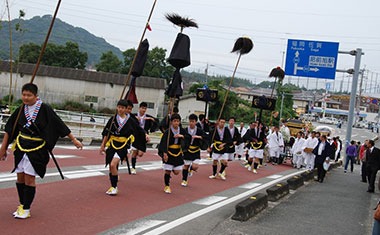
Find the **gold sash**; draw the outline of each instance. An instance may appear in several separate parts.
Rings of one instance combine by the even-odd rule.
[[[198,146],[189,146],[188,152],[193,153],[199,152],[200,151],[200,147]]]
[[[118,136],[111,135],[109,139],[106,144],[106,147],[112,146],[115,150],[119,150],[125,147],[128,142],[130,141],[131,145],[135,140],[135,137],[132,135],[130,135],[127,139],[126,137]],[[114,145],[114,141],[121,143],[124,143],[119,147],[117,147]]]
[[[17,144],[17,146],[21,151],[26,152],[31,152],[36,151],[44,147],[46,143],[47,142],[43,139],[38,137],[34,137],[28,136],[19,132],[18,136],[16,138],[15,142],[12,147],[12,150],[15,150],[16,146]],[[21,138],[20,137],[27,140],[39,142],[42,142],[41,145],[38,146],[34,148],[29,149],[25,149],[21,146],[19,138]]]
[[[169,145],[168,148],[168,153],[173,157],[177,157],[181,155],[183,153],[180,145],[176,144],[172,144],[174,145]],[[177,154],[173,154],[169,149],[179,149],[179,152]]]
[[[219,148],[216,146],[224,143],[220,141],[214,141],[213,145],[217,151],[221,151],[225,148],[223,147]]]
[[[255,150],[260,149],[262,146],[263,142],[261,141],[257,142],[251,142],[251,147]]]

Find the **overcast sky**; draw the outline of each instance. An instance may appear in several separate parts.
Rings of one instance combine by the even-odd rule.
[[[369,70],[368,79],[364,81],[363,89],[377,86],[380,81],[380,77],[376,80],[377,72],[380,72],[380,34],[379,27],[380,17],[379,10],[380,0],[320,0],[316,1],[286,0],[269,0],[263,1],[241,0],[230,1],[224,0],[158,0],[151,22],[152,31],[146,34],[152,47],[157,46],[167,49],[169,53],[176,36],[179,30],[164,18],[164,14],[174,12],[194,19],[199,25],[199,29],[185,29],[184,33],[190,36],[192,64],[187,70],[192,71],[203,72],[209,63],[209,75],[220,74],[231,75],[238,55],[230,53],[236,39],[241,36],[249,36],[253,41],[255,45],[253,50],[242,58],[238,70],[237,76],[250,79],[254,82],[260,82],[266,79],[271,69],[277,66],[281,66],[287,43],[287,39],[302,39],[314,41],[324,41],[339,42],[339,50],[346,51],[362,47],[364,54],[361,65]],[[137,46],[154,0],[62,0],[61,6],[58,17],[64,21],[75,26],[84,28],[96,36],[102,37],[107,41],[122,50]],[[37,15],[53,14],[56,4],[59,0],[9,0],[12,18],[16,18],[20,9],[25,10],[27,19]],[[354,57],[347,55],[339,55],[337,68],[342,69],[353,68]],[[349,78],[341,73],[336,73],[336,82],[331,85],[338,91],[344,76],[343,90],[347,90]],[[5,0],[0,1],[0,16],[3,21],[7,18]],[[318,82],[320,88],[324,87],[325,80],[309,79],[309,88],[315,87]],[[293,83],[298,83],[298,78],[285,78]],[[300,78],[300,83],[306,85],[307,78]]]

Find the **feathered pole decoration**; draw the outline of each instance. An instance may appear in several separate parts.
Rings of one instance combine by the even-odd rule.
[[[272,89],[271,96],[272,99],[273,95],[274,89],[276,85],[277,78],[279,79],[279,83],[281,83],[285,76],[285,74],[284,70],[280,69],[282,68],[278,66],[279,67],[277,67],[273,69],[272,70],[269,75],[270,79],[272,77],[276,78],[275,79]]]
[[[184,28],[198,28],[198,24],[192,19],[185,17],[181,17],[180,15],[173,13],[165,15],[166,19],[175,25],[180,27],[180,31],[177,35],[177,37],[172,48],[168,61],[175,69],[172,79],[166,91],[166,95],[170,96],[169,108],[168,113],[171,114],[174,107],[174,103],[175,99],[180,97],[183,93],[182,84],[182,78],[180,73],[180,69],[188,66],[191,64],[190,55],[190,39],[187,35],[182,33]]]
[[[183,92],[182,77],[179,69],[189,66],[191,64],[190,55],[190,39],[187,35],[182,33],[184,28],[188,28],[192,27],[194,28],[198,28],[198,24],[192,19],[185,17],[181,17],[180,15],[173,13],[165,15],[166,19],[175,25],[180,27],[180,31],[177,35],[177,37],[172,48],[168,61],[175,69],[172,79],[166,90],[165,94],[169,96],[170,98],[168,110],[168,114],[166,116],[166,123],[169,123],[169,117],[173,112],[174,104],[176,99],[182,96]],[[167,148],[169,145],[170,130],[167,141]]]
[[[182,17],[179,15],[175,13],[171,13],[173,14],[167,14],[165,15],[166,19],[173,23],[173,24],[178,26],[182,29],[181,30],[180,32],[182,33],[184,28],[192,27],[197,28],[198,28],[198,24],[192,19],[186,17]]]
[[[142,75],[144,70],[145,64],[147,60],[148,56],[149,47],[149,43],[147,39],[145,39],[141,44],[140,49],[137,55],[131,74],[131,81],[129,87],[129,89],[124,99],[132,101],[132,103],[136,104],[139,102],[138,101],[135,89],[136,87],[136,79]]]
[[[273,93],[276,86],[277,78],[279,83],[283,83],[282,82],[285,76],[285,73],[283,69],[280,69],[282,68],[278,66],[278,67],[272,69],[269,75],[270,78],[274,77],[275,79],[272,89],[271,96],[272,99],[273,97]],[[274,112],[271,112],[270,123],[271,126],[272,124],[272,119],[274,116],[276,112],[272,111]],[[261,119],[262,110],[261,108],[260,113],[260,117]]]
[[[128,73],[127,78],[125,82],[124,87],[121,93],[120,98],[121,99],[123,98],[127,85],[128,85],[131,78],[133,67],[134,69],[135,62],[138,55],[143,41],[147,30],[150,28],[150,20],[153,14],[153,12],[155,8],[157,0],[154,0],[151,10],[146,23],[141,37],[133,59]]]
[[[217,120],[219,120],[221,117],[227,100],[229,92],[230,92],[235,75],[242,55],[247,54],[251,51],[254,46],[254,45],[251,39],[247,37],[241,37],[236,40],[236,41],[232,50],[231,53],[238,53],[239,55],[229,84],[228,88],[224,97],[224,100]],[[215,135],[216,128],[215,127],[213,134],[212,140],[214,139]]]
[[[237,39],[231,52],[232,53],[237,53],[239,54],[230,82],[224,98],[223,104],[218,117],[218,121],[220,119],[224,109],[228,96],[229,93],[231,89],[233,81],[235,77],[236,72],[242,55],[247,54],[251,51],[254,45],[251,39],[247,37],[241,37]]]

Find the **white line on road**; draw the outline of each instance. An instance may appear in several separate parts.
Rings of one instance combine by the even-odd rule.
[[[239,186],[239,188],[250,189],[252,189],[261,185],[263,184],[261,183],[249,183]]]
[[[282,175],[278,175],[274,174],[276,175],[272,175],[265,178],[272,179],[277,179],[281,177],[282,177]]]
[[[69,179],[74,179],[83,178],[97,176],[102,176],[106,175],[100,172],[88,172],[88,173],[72,174],[64,176]]]
[[[271,186],[271,185],[282,181],[288,178],[299,174],[305,171],[306,170],[302,171],[298,171],[282,177],[274,180],[270,182],[264,184],[256,188],[247,191],[213,205],[197,211],[182,217],[171,222],[163,225],[144,234],[147,235],[156,235],[161,234],[189,221],[211,212],[224,206],[246,197],[251,196],[252,194],[264,189],[267,187]]]
[[[55,155],[54,154],[55,158],[59,159],[74,158],[78,158],[81,156],[75,155],[57,155],[59,154]]]
[[[203,198],[199,200],[193,202],[193,204],[204,205],[208,206],[220,201],[224,200],[228,197],[218,196],[208,196],[210,197]]]
[[[155,166],[147,166],[137,167],[142,169],[145,170],[154,170],[163,169],[162,163],[161,165],[157,166],[159,165]]]
[[[84,177],[100,176],[104,175],[103,171],[108,171],[108,167],[104,167],[103,163],[102,165],[91,165],[83,166],[84,170],[63,171],[64,176],[69,179],[86,178]],[[151,161],[153,162],[149,162],[142,164],[138,165],[137,168],[140,168],[146,170],[154,170],[161,169],[162,167],[162,162],[160,161]],[[13,181],[17,178],[15,173],[0,173],[0,182],[4,182]],[[59,172],[53,172],[51,173],[47,173],[46,172],[45,177],[59,176]],[[127,165],[123,165],[119,167],[119,170],[123,169],[127,169]]]
[[[154,227],[166,222],[167,221],[161,220],[148,220],[140,222],[139,222],[135,224],[134,228],[128,229],[125,234],[128,235],[133,235],[137,234],[146,230]]]

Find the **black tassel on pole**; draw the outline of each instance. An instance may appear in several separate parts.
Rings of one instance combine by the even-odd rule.
[[[249,53],[252,49],[254,45],[251,39],[247,37],[241,37],[237,39],[231,52],[234,53],[232,52],[240,53],[241,55]]]
[[[284,79],[285,75],[284,69],[283,71],[281,68],[282,67],[277,67],[273,69],[272,70],[269,75],[269,77],[272,77],[279,78],[280,81]]]
[[[185,17],[181,17],[180,15],[173,13],[169,14],[167,14],[165,15],[166,19],[173,23],[173,24],[178,26],[182,28],[189,27],[193,27],[198,28],[198,24],[194,21],[194,19],[187,18]]]
[[[273,69],[272,70],[269,75],[269,77],[274,77],[275,79],[274,83],[272,88],[271,97],[273,97],[274,88],[275,88],[277,80],[277,77],[281,83],[285,76],[285,72],[281,67],[277,67]]]
[[[231,52],[231,54],[235,52],[239,54],[233,73],[231,78],[229,84],[228,88],[225,94],[223,103],[218,116],[218,120],[221,118],[227,99],[232,86],[233,80],[234,80],[237,69],[240,62],[241,56],[244,54],[248,54],[252,49],[254,45],[252,40],[250,38],[246,37],[241,37],[236,40],[233,48]],[[211,139],[213,140],[215,136],[216,130],[216,128],[215,128]]]

